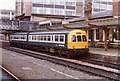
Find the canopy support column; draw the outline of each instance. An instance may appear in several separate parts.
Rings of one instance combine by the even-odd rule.
[[[104,48],[106,52],[108,50],[107,41],[107,35],[108,29],[106,27],[104,30],[104,38],[105,36],[104,41]]]

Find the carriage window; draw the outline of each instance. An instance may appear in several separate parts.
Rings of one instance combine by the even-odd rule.
[[[73,35],[71,37],[71,42],[76,42],[76,37],[77,36]]]
[[[60,42],[63,42],[64,40],[64,36],[60,36]]]
[[[29,40],[31,40],[31,37],[33,36],[29,36]]]
[[[35,40],[37,40],[37,36],[35,36]]]
[[[81,39],[81,36],[79,34],[77,37],[77,41],[79,42],[83,41]]]
[[[44,36],[44,40],[46,41],[46,36]]]
[[[35,36],[35,40],[37,40],[37,36]]]
[[[23,39],[25,39],[25,36],[23,36]]]
[[[34,40],[36,40],[36,36],[34,36]]]
[[[81,37],[83,38],[83,42],[86,42],[87,40],[86,36],[84,35]]]
[[[12,39],[13,39],[12,35],[11,38]]]
[[[51,36],[48,36],[48,41],[51,41]]]
[[[41,40],[43,40],[43,36],[41,36]]]
[[[38,36],[38,40],[42,39],[41,38],[41,36]]]
[[[21,39],[25,39],[25,37],[23,36],[21,36]]]
[[[33,37],[32,35],[32,39],[33,41]]]
[[[40,36],[37,36],[37,40],[39,40]]]
[[[46,36],[46,41],[48,41],[48,36]]]
[[[52,37],[52,42],[53,40],[53,35]]]
[[[36,40],[36,36],[32,36],[32,40]]]
[[[55,41],[58,41],[58,36],[55,36]]]

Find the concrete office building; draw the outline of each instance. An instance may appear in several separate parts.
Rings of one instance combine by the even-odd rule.
[[[5,19],[12,20],[14,17],[14,13],[15,11],[14,10],[10,10],[0,9],[0,19]]]
[[[113,0],[93,0],[92,3],[92,13],[99,13],[105,11],[113,10]]]
[[[84,11],[83,10],[83,0],[79,0],[81,1],[79,3],[78,0],[65,0],[67,1],[63,0],[28,0],[30,1],[22,0],[16,0],[16,17],[22,16],[23,15],[27,17],[32,15],[41,16],[39,15],[50,17],[54,17],[55,19],[55,17],[59,19],[67,17],[70,18],[68,17],[73,17],[82,16]],[[31,17],[29,20],[33,20],[35,19]]]
[[[40,22],[40,24],[39,22],[40,26],[46,26],[59,25],[63,23],[62,21],[65,19],[68,19],[76,17],[79,18],[77,17],[83,16],[84,11],[82,10],[84,9],[83,4],[83,0],[79,0],[79,3],[78,0],[16,0],[16,13],[15,15],[17,20],[28,21]]]
[[[64,16],[65,17],[72,16],[76,17],[77,16],[83,16],[84,10],[84,5],[85,1],[88,1],[86,0],[16,0],[16,16],[19,16],[24,14],[26,16],[31,16],[33,14],[42,14],[47,15],[45,16],[51,15],[53,16],[54,14],[54,18],[57,14],[60,17]],[[113,10],[113,0],[91,0],[92,2],[92,13],[96,13],[108,10]]]

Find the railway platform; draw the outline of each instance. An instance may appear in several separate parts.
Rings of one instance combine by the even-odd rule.
[[[120,53],[119,55],[120,51],[119,49],[109,49],[106,51],[102,48],[89,48],[90,56],[91,59],[99,60],[100,61],[104,61],[110,63],[118,64],[120,60]]]

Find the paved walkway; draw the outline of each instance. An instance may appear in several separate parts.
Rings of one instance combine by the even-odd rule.
[[[119,49],[109,49],[106,51],[105,52],[104,48],[89,48],[90,53],[97,54],[105,55],[110,56],[119,56],[120,58],[120,53],[119,55],[120,51]]]

